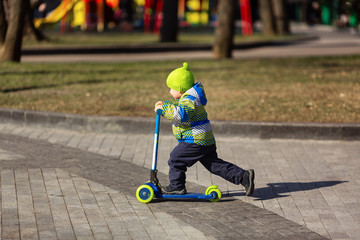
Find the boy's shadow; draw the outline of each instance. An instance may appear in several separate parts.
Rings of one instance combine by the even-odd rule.
[[[307,191],[326,187],[330,187],[339,184],[344,183],[349,181],[319,181],[315,182],[290,182],[272,183],[268,183],[266,187],[259,188],[255,188],[254,194],[251,196],[257,200],[267,200],[277,198],[286,197],[290,195],[288,193],[300,191]],[[230,191],[227,193],[231,196],[243,196],[246,194],[243,192],[234,191]]]

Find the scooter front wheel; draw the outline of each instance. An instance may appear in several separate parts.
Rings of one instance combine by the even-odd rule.
[[[147,185],[142,185],[137,189],[136,194],[136,198],[137,198],[139,202],[143,203],[147,203],[151,201],[153,199],[154,195],[154,191],[151,186]]]

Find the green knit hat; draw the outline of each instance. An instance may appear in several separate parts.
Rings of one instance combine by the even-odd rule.
[[[182,92],[186,92],[189,89],[194,85],[194,79],[193,74],[189,71],[189,67],[188,63],[184,62],[183,67],[173,70],[169,75],[166,82],[168,87],[175,90]]]

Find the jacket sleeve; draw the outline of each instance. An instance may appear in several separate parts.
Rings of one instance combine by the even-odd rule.
[[[177,102],[177,101],[173,102],[169,101],[165,101],[163,105],[163,116],[169,120],[172,121],[175,126],[179,126],[183,124],[189,124],[189,118],[190,120],[193,116],[195,112],[195,106],[194,101],[185,98]]]

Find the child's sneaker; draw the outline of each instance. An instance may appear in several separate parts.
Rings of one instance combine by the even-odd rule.
[[[255,174],[254,170],[252,169],[248,169],[250,170],[246,170],[241,181],[241,184],[245,187],[246,195],[247,196],[251,196],[253,194],[255,186],[254,182]]]
[[[186,190],[184,186],[184,188],[175,188],[170,185],[167,186],[162,188],[163,195],[164,194],[173,195],[178,194],[176,195],[181,195],[186,194]]]

